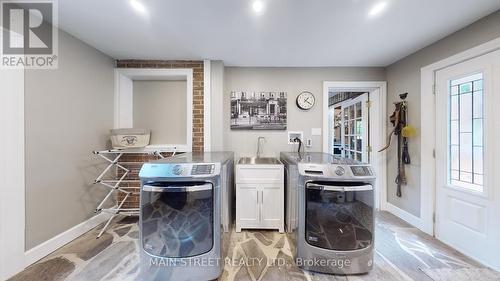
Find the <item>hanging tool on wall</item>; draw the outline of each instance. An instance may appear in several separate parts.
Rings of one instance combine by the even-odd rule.
[[[397,176],[395,182],[397,185],[397,189],[396,196],[402,197],[401,186],[407,184],[405,165],[412,163],[411,162],[408,146],[408,138],[414,136],[416,131],[415,128],[407,124],[408,114],[407,102],[406,100],[408,93],[400,94],[401,101],[395,103],[395,110],[390,117],[390,121],[394,128],[389,134],[386,146],[382,148],[379,152],[383,151],[390,147],[393,134],[397,136],[397,162],[398,160],[397,169]]]
[[[403,150],[407,139],[402,136],[402,132],[403,128],[407,126],[407,103],[405,100],[407,96],[407,93],[399,95],[402,101],[398,103],[399,107],[399,119],[395,126],[396,130],[395,131],[395,135],[397,136],[398,162],[398,174],[395,181],[397,185],[397,191],[396,195],[400,197],[402,196],[401,187],[402,185],[406,185],[407,183],[405,167],[405,163],[403,161]]]

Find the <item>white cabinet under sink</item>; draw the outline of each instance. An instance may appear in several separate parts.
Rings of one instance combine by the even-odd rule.
[[[239,232],[243,229],[277,229],[281,232],[284,232],[284,166],[280,163],[275,163],[271,164],[236,164],[236,231]]]

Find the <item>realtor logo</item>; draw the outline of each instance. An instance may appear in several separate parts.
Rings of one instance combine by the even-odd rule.
[[[1,5],[2,40],[1,61],[1,68],[25,68],[50,69],[57,68],[57,15],[54,1],[0,1]]]

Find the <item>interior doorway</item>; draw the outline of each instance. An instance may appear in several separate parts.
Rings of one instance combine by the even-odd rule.
[[[371,164],[377,176],[375,187],[375,208],[385,210],[387,201],[386,174],[386,157],[385,152],[376,152],[384,146],[387,128],[386,105],[387,99],[386,82],[341,82],[325,81],[323,89],[323,152],[357,160]]]
[[[330,92],[328,101],[329,105],[329,149],[331,154],[368,163],[369,157],[370,144],[368,135],[369,129],[369,92]]]

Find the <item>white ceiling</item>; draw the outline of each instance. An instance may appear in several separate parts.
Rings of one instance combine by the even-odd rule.
[[[258,15],[252,9],[252,0],[86,0],[82,1],[59,0],[59,25],[63,29],[114,58],[121,59],[131,58],[146,59],[210,59],[223,60],[226,65],[241,66],[386,66],[464,27],[480,18],[500,9],[500,0],[264,0],[264,10]],[[386,9],[376,16],[369,16],[371,10],[378,2],[387,2]],[[142,14],[133,8],[129,1],[140,1],[146,9]]]

